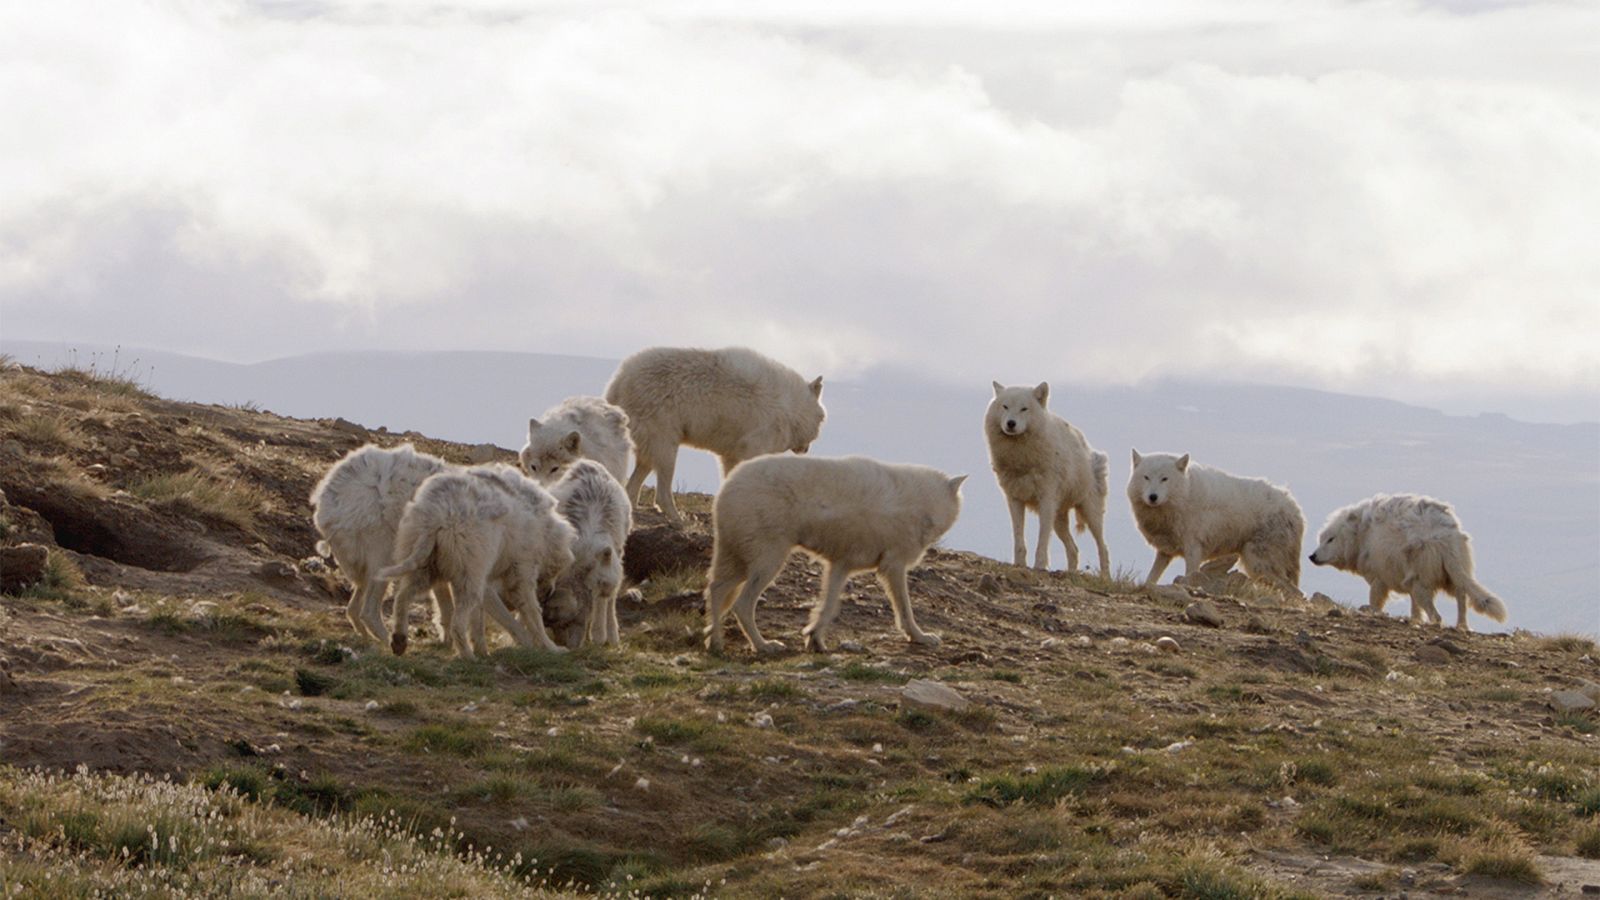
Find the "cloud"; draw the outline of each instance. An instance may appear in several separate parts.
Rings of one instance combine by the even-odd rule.
[[[251,358],[329,346],[453,346],[621,355],[648,343],[751,343],[812,370],[847,373],[887,363],[951,378],[1130,380],[1163,375],[1263,378],[1382,393],[1396,385],[1599,391],[1600,265],[1600,106],[1573,30],[1589,14],[1568,5],[1179,4],[1137,17],[1120,5],[1003,4],[894,7],[661,3],[626,9],[299,2],[208,8],[130,5],[99,12],[91,30],[76,11],[0,13],[0,110],[28,126],[0,138],[0,304],[9,334],[121,341]]]

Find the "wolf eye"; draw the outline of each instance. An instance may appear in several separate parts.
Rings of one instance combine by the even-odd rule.
[[[1168,481],[1168,477],[1164,476],[1163,476],[1160,481],[1164,483]]]
[[[1028,411],[1028,407],[1024,407],[1019,408],[1019,412],[1024,412]]]
[[[1008,411],[1009,411],[1009,405],[1003,404],[1002,405],[1002,409]]]

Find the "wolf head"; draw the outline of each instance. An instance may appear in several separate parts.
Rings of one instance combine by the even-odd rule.
[[[519,453],[519,463],[524,472],[546,487],[555,483],[572,463],[581,457],[582,438],[579,432],[554,425],[543,425],[537,419],[529,418],[528,441]]]
[[[1048,415],[1047,404],[1050,386],[1045,381],[1032,388],[1020,386],[1008,387],[996,382],[992,383],[995,395],[988,408],[987,416],[990,427],[1001,434],[1014,437],[1023,435]]]
[[[815,441],[825,420],[826,412],[820,400],[823,384],[823,377],[819,375],[806,385],[811,399],[809,405],[804,405],[798,415],[791,424],[788,449],[797,454],[804,454],[808,452],[810,444]]]
[[[1135,506],[1157,508],[1187,494],[1189,455],[1155,454],[1141,455],[1135,448],[1132,452],[1132,471],[1128,487],[1128,496]]]
[[[1332,514],[1320,533],[1316,549],[1309,556],[1310,561],[1317,565],[1331,565],[1337,568],[1348,569],[1354,567],[1359,551],[1359,531],[1362,515],[1358,507],[1347,507]]]
[[[581,540],[574,545],[574,559],[566,574],[566,583],[576,586],[580,597],[585,597],[591,602],[596,598],[614,595],[620,587],[623,576],[621,554],[608,537],[595,535]]]

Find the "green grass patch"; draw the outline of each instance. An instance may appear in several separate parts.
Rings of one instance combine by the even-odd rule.
[[[192,469],[180,473],[149,476],[135,481],[127,487],[129,492],[155,506],[190,512],[230,524],[247,531],[254,528],[257,516],[267,503],[267,495],[253,484],[236,479],[223,479],[199,469]]]
[[[1034,773],[993,775],[983,779],[966,793],[962,801],[969,804],[979,803],[999,807],[1020,803],[1031,805],[1053,805],[1063,798],[1104,782],[1108,776],[1103,769],[1083,766],[1047,767]]]
[[[404,748],[414,752],[445,753],[465,757],[476,757],[489,748],[490,736],[488,729],[465,722],[453,724],[431,724],[420,726],[407,735],[403,743]]]
[[[857,661],[851,661],[834,670],[834,674],[847,681],[866,683],[876,683],[902,685],[911,679],[907,674],[884,667],[870,665]]]

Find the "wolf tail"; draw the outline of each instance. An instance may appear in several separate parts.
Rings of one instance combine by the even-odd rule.
[[[1465,592],[1469,603],[1474,610],[1498,622],[1504,622],[1508,616],[1505,604],[1474,579],[1471,561],[1463,544],[1461,552],[1446,553],[1443,561],[1446,574],[1454,586]]]
[[[411,537],[411,548],[406,557],[378,573],[379,578],[390,580],[402,577],[422,567],[435,548],[435,537],[432,530],[419,530],[403,537]]]

